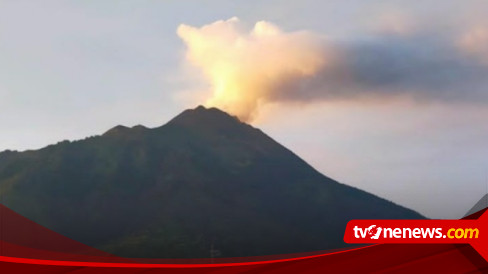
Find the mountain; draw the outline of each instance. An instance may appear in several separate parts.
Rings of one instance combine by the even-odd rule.
[[[485,194],[467,213],[463,216],[465,217],[469,216],[478,212],[488,207],[488,194]]]
[[[291,253],[321,250],[344,247],[343,236],[346,223],[352,219],[414,219],[423,217],[415,212],[363,191],[337,182],[321,174],[293,153],[257,129],[215,108],[200,107],[185,111],[163,126],[151,129],[140,126],[131,128],[118,126],[101,135],[74,142],[64,141],[39,150],[21,152],[7,151],[0,153],[0,179],[1,203],[20,214],[48,228],[80,242],[119,256],[157,258],[191,258],[217,256],[225,257]]]

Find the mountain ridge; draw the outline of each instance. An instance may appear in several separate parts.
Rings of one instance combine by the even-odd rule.
[[[305,252],[346,246],[342,241],[345,225],[349,219],[400,219],[423,218],[420,214],[358,189],[340,183],[320,173],[302,159],[261,131],[216,108],[207,109],[202,106],[183,112],[162,126],[154,128],[117,126],[98,136],[71,142],[60,142],[35,151],[0,153],[0,190],[2,194],[2,203],[20,214],[70,238],[111,253],[124,257],[187,258],[208,257],[211,245],[223,257]]]

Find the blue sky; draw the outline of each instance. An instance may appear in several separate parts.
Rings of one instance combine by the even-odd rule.
[[[176,33],[179,25],[185,24],[196,28],[236,16],[240,19],[243,28],[251,29],[257,21],[264,20],[277,26],[285,33],[305,30],[325,38],[347,54],[346,63],[358,78],[342,81],[326,79],[317,84],[320,88],[340,87],[346,91],[328,96],[304,90],[312,99],[296,100],[297,96],[284,96],[261,107],[257,117],[252,123],[295,152],[321,172],[343,183],[355,186],[419,211],[429,217],[458,218],[485,194],[488,181],[488,86],[484,76],[488,68],[488,24],[483,1],[423,1],[416,5],[409,1],[358,1],[41,1],[0,1],[0,149],[35,149],[66,139],[73,140],[99,134],[118,124],[130,126],[141,124],[152,127],[161,125],[183,110],[203,102],[209,83],[199,70],[186,61],[187,45]],[[395,76],[398,81],[390,81],[392,66],[401,68]],[[407,74],[403,68],[416,68],[414,74]]]

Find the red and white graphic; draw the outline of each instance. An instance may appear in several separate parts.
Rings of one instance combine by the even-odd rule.
[[[348,223],[344,238],[345,243],[357,244],[378,243],[433,243],[469,244],[475,248],[484,258],[488,260],[488,213],[485,212],[479,219],[475,220],[353,220]]]

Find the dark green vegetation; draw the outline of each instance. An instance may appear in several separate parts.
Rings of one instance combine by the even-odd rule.
[[[7,151],[0,154],[0,183],[4,204],[19,213],[45,226],[71,238],[120,256],[170,258],[209,257],[212,245],[216,256],[245,256],[301,252],[343,247],[344,228],[348,220],[364,218],[424,218],[417,213],[365,192],[339,183],[319,173],[301,159],[257,129],[241,122],[218,109],[198,108],[184,112],[162,127],[151,129],[140,126],[130,128],[118,126],[99,136],[75,142],[62,142],[36,151],[16,152]]]

